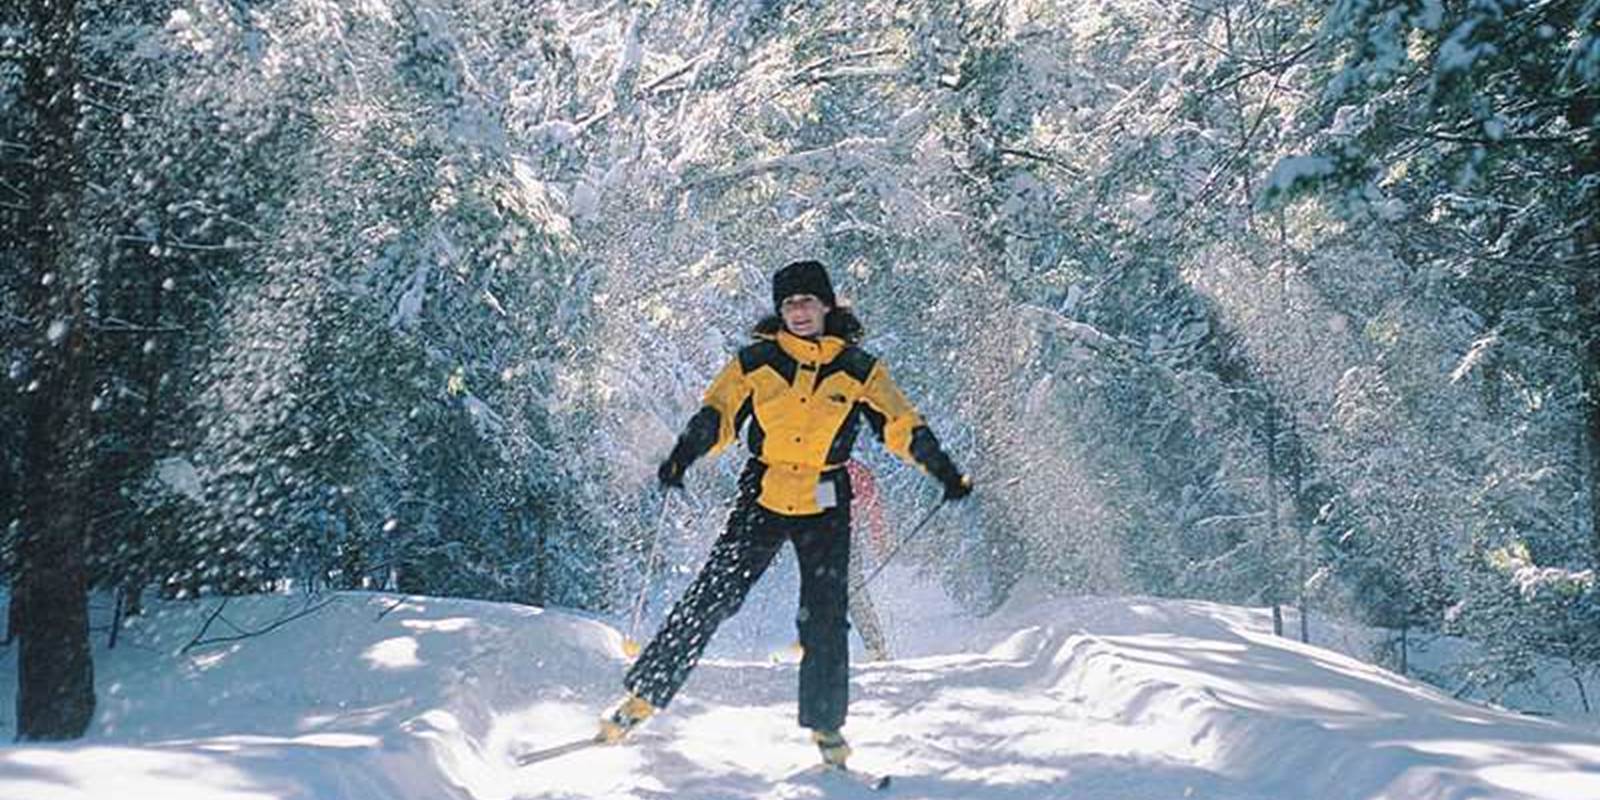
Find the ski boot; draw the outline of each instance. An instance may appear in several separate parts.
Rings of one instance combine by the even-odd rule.
[[[636,727],[655,713],[655,707],[646,700],[630,692],[615,708],[601,718],[599,733],[595,737],[597,741],[607,744],[615,744],[621,742]]]
[[[851,749],[840,732],[836,730],[829,730],[813,729],[812,738],[817,745],[823,761],[828,766],[840,769],[845,769],[847,760],[851,754]]]

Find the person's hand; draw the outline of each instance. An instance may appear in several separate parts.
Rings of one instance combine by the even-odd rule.
[[[970,476],[962,475],[952,480],[946,481],[944,485],[944,501],[949,502],[962,500],[971,494],[973,486]]]
[[[658,481],[663,489],[684,489],[683,477],[685,469],[670,457],[659,465],[657,473]]]

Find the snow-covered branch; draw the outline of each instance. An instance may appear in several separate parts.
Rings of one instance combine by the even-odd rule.
[[[817,173],[860,165],[864,159],[884,153],[889,143],[885,138],[852,137],[828,146],[763,158],[717,171],[685,183],[685,188],[692,189],[718,183],[741,180],[776,171],[787,171]]]

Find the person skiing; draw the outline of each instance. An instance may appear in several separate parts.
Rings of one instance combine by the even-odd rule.
[[[663,492],[682,487],[685,470],[699,457],[720,452],[744,429],[750,457],[738,481],[738,493],[726,525],[698,574],[624,677],[625,697],[602,718],[597,741],[616,743],[670,702],[689,675],[718,626],[733,615],[786,540],[795,548],[801,576],[797,625],[803,652],[799,670],[798,725],[810,729],[825,763],[842,769],[851,752],[842,734],[848,703],[848,573],[852,487],[846,466],[863,419],[889,450],[942,482],[944,501],[960,500],[972,492],[972,484],[940,446],[939,441],[891,379],[883,363],[857,346],[865,331],[850,309],[837,303],[832,283],[823,264],[807,259],[787,264],[772,276],[774,312],[755,326],[753,343],[740,349],[713,381],[657,474]]]

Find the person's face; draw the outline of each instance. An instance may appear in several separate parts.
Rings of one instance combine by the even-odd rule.
[[[785,298],[780,305],[780,311],[785,327],[791,334],[802,337],[815,337],[823,332],[825,319],[830,307],[814,295],[808,294],[797,294]]]

